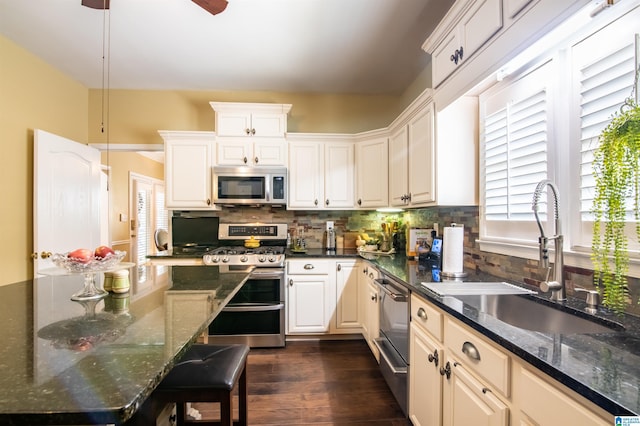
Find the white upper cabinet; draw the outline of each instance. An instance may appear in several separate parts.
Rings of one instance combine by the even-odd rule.
[[[165,146],[165,200],[167,209],[215,209],[212,199],[212,193],[211,189],[212,179],[211,173],[214,153],[215,137],[214,132],[199,132],[159,131],[160,135],[163,137]]]
[[[353,209],[355,202],[355,164],[354,143],[343,136],[337,135],[307,134],[297,134],[288,136],[289,144],[289,199],[287,207],[291,209]]]
[[[215,126],[217,136],[244,137],[285,137],[287,129],[287,115],[291,108],[291,104],[242,103],[214,102],[210,102],[211,107],[213,108],[216,114],[216,121]]]
[[[287,151],[286,141],[281,138],[243,138],[219,137],[217,143],[217,165],[278,166],[285,166],[287,162]]]
[[[555,27],[590,1],[587,0],[457,0],[424,43],[422,47],[432,58],[432,82],[435,89],[434,99],[437,110],[439,111],[474,87]]]
[[[210,104],[215,111],[217,143],[217,165],[278,166],[285,166],[287,162],[287,150],[285,138],[287,129],[287,114],[291,108],[291,104],[268,104],[212,102]]]
[[[371,208],[386,207],[388,203],[388,137],[385,135],[368,135],[361,140],[356,142],[357,196],[356,205],[361,208]]]
[[[502,0],[478,0],[474,2],[469,2],[463,7],[457,3],[452,7],[452,11],[459,11],[460,16],[452,16],[451,12],[446,17],[444,22],[450,26],[450,30],[443,34],[433,47],[428,46],[424,49],[432,53],[433,83],[435,88],[445,79],[460,65],[473,54],[503,26],[502,12]],[[450,18],[455,22],[446,22]]]
[[[422,96],[407,109],[392,126],[389,141],[389,201],[392,206],[405,207],[416,207],[435,203],[434,175],[435,171],[434,142],[434,119],[433,106],[429,97]]]

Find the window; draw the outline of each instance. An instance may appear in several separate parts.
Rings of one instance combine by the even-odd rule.
[[[166,273],[168,268],[161,266],[156,266],[154,270],[147,265],[147,255],[156,252],[154,237],[155,230],[160,228],[168,230],[168,212],[165,207],[164,198],[164,182],[149,177],[131,173],[130,180],[132,199],[132,207],[131,211],[135,216],[134,221],[135,229],[132,233],[131,244],[131,257],[136,264],[136,272],[133,281],[137,287],[138,292],[147,285],[153,285],[156,277]],[[156,271],[156,276],[149,276],[152,270]]]
[[[489,240],[515,243],[536,238],[538,232],[531,207],[533,193],[538,182],[553,176],[549,153],[554,151],[554,141],[551,125],[551,112],[552,78],[556,64],[550,60],[516,78],[502,82],[480,95],[481,135],[481,183],[482,189],[481,237],[484,242]],[[541,219],[546,217],[544,201],[540,205]]]
[[[542,65],[523,67],[518,72],[480,92],[480,187],[481,199],[480,222],[480,246],[482,250],[531,258],[538,258],[537,243],[538,231],[531,209],[532,195],[537,181],[547,178],[555,182],[559,189],[566,264],[591,268],[590,254],[592,231],[591,209],[594,184],[591,165],[599,134],[632,91],[635,72],[638,66],[640,7],[635,6],[623,9],[616,5],[620,13],[618,19],[598,17],[566,33],[571,35],[552,48],[538,55],[537,63]],[[633,236],[629,241],[632,261],[634,256],[639,260],[640,247]],[[629,215],[629,236],[635,235],[635,224]],[[631,267],[631,275],[640,276],[640,268]]]

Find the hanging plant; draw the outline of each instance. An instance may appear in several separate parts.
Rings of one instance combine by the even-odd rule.
[[[640,104],[630,96],[599,136],[599,146],[594,152],[593,168],[595,181],[595,193],[592,211],[594,218],[592,248],[592,257],[596,282],[603,292],[603,304],[621,315],[625,310],[628,292],[627,277],[629,257],[628,252],[628,241],[625,232],[625,225],[628,221],[627,214],[629,207],[627,201],[630,197],[633,201],[632,207],[636,225],[636,237],[640,239]],[[639,69],[636,73],[633,94],[636,92]]]

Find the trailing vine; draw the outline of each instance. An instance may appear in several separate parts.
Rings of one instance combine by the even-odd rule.
[[[627,277],[629,258],[627,237],[625,233],[625,225],[628,221],[627,214],[628,208],[627,201],[631,196],[636,227],[636,238],[640,239],[640,106],[634,98],[630,96],[599,136],[599,146],[594,152],[593,168],[595,181],[595,193],[592,211],[594,218],[592,246],[592,257],[596,282],[603,292],[603,304],[619,314],[624,313],[628,294]],[[636,73],[633,93],[636,92],[639,69]]]

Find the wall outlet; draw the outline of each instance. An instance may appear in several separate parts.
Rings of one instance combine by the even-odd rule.
[[[326,229],[328,230],[334,228],[334,221],[327,221],[326,224]]]

